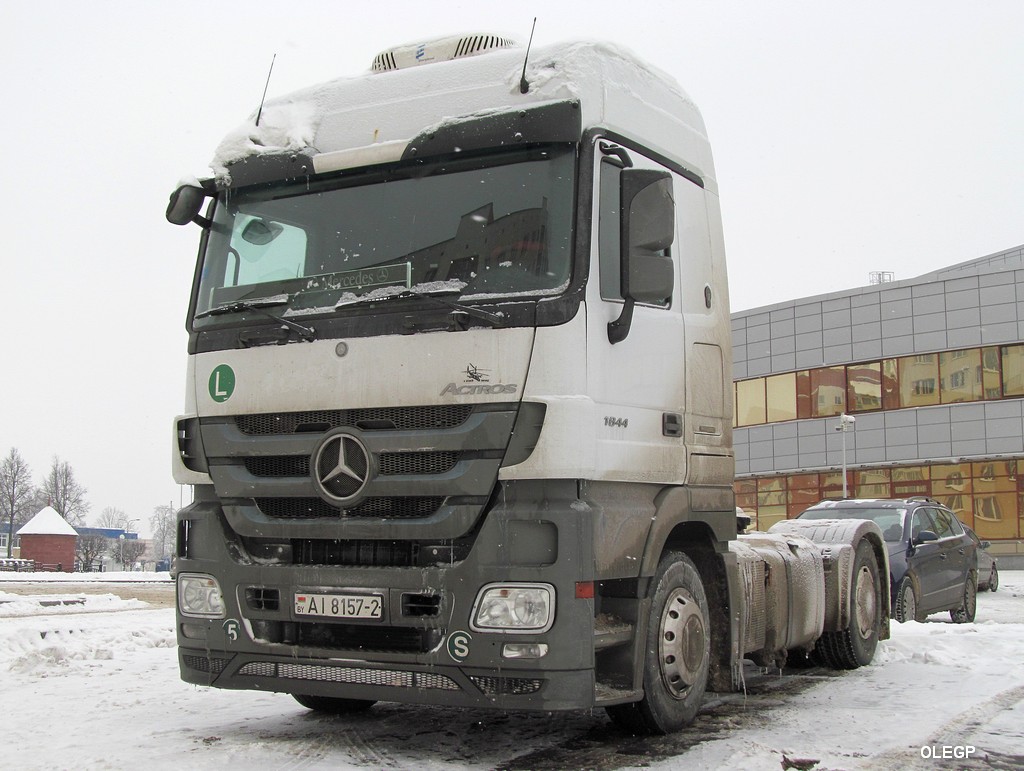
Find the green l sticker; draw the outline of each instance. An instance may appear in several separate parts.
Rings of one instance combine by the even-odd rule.
[[[211,374],[209,381],[209,392],[212,399],[217,402],[223,402],[230,398],[235,388],[235,375],[231,367],[225,364],[221,364],[216,367]]]

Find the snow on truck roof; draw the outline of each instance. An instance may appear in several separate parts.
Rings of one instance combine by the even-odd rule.
[[[368,72],[323,83],[266,101],[259,113],[259,126],[256,111],[222,140],[210,165],[219,181],[230,184],[230,165],[255,156],[297,153],[312,155],[362,150],[371,163],[394,159],[393,152],[424,132],[472,116],[514,110],[547,102],[579,100],[584,130],[595,125],[626,136],[641,136],[650,149],[681,162],[709,182],[714,175],[704,124],[697,108],[672,77],[648,65],[624,48],[601,42],[568,42],[531,50],[526,68],[527,94],[519,91],[526,48],[505,46],[467,57],[403,69]]]

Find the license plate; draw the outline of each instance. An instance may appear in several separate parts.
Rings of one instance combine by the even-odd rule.
[[[335,594],[295,593],[294,611],[297,616],[314,616],[350,619],[380,619],[383,615],[383,596],[378,594]]]

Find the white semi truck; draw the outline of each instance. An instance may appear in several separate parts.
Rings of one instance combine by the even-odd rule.
[[[335,80],[269,102],[219,146],[210,179],[183,183],[170,198],[168,220],[202,228],[188,318],[187,405],[174,427],[174,479],[194,487],[194,503],[179,511],[176,562],[178,659],[183,680],[217,687],[285,692],[312,709],[335,712],[365,709],[378,700],[529,710],[606,709],[614,721],[635,731],[667,733],[693,721],[705,691],[742,688],[744,658],[766,666],[809,655],[841,669],[865,665],[889,630],[888,566],[881,535],[872,523],[788,523],[784,533],[739,535],[733,491],[730,319],[717,183],[704,124],[696,106],[674,82],[616,47],[588,42],[531,51],[499,36],[469,36],[386,50],[360,77]]]

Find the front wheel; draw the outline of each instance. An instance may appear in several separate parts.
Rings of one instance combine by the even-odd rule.
[[[661,559],[653,586],[643,668],[644,697],[639,702],[608,707],[607,711],[613,722],[631,732],[641,734],[666,734],[680,729],[693,721],[701,704],[707,683],[710,663],[710,626],[708,604],[700,575],[692,561],[684,553],[668,552]]]
[[[998,588],[999,584],[999,579],[997,567],[993,564],[990,577],[988,584],[988,589],[992,592],[996,592]]]
[[[965,582],[963,596],[961,604],[958,608],[949,610],[951,618],[954,623],[969,623],[974,621],[976,613],[977,591],[976,580],[973,574],[970,574]]]

